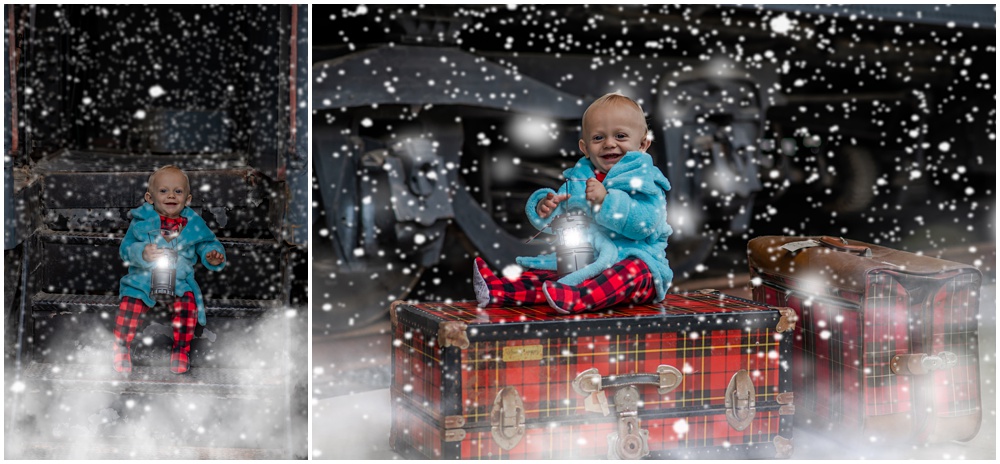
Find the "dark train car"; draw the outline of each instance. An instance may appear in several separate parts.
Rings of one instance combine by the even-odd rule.
[[[8,5],[4,6],[5,71],[5,389],[5,458],[307,458],[307,317],[308,93],[308,8],[300,5],[152,6],[114,5]],[[190,206],[204,218],[226,249],[227,265],[220,273],[194,268],[206,302],[207,324],[196,329],[190,371],[178,376],[167,369],[172,337],[170,315],[154,306],[134,341],[132,376],[124,377],[112,370],[112,333],[118,308],[119,279],[127,273],[117,250],[130,221],[129,211],[141,205],[149,174],[164,165],[176,165],[188,172],[193,198]]]
[[[500,268],[547,245],[523,243],[533,232],[522,211],[526,196],[539,187],[560,185],[560,171],[576,162],[579,119],[590,100],[618,90],[643,104],[654,139],[649,152],[672,183],[667,217],[675,231],[667,254],[679,283],[691,277],[746,272],[745,245],[751,237],[770,233],[840,235],[903,249],[926,252],[994,240],[995,114],[995,8],[991,5],[720,6],[716,5],[369,5],[318,6],[312,45],[315,277],[312,297],[316,329],[333,333],[381,317],[388,302],[407,296],[426,300],[471,299],[470,258],[478,254]]]

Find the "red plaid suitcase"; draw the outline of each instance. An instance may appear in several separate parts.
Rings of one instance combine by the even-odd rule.
[[[791,430],[794,409],[789,361],[794,312],[708,291],[688,294],[670,294],[662,303],[570,316],[560,316],[546,306],[479,309],[474,302],[444,303],[395,303],[392,308],[393,354],[391,447],[406,457],[440,459],[685,458],[788,457],[792,451]]]
[[[982,418],[978,361],[978,311],[981,273],[973,267],[856,241],[837,238],[768,236],[752,239],[747,246],[755,302],[794,308],[799,318],[796,325],[793,360],[796,369],[794,385],[800,416],[795,425],[811,426],[845,441],[883,442],[909,440],[927,443],[972,439],[978,431]]]

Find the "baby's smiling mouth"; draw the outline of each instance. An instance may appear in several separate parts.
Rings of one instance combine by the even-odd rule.
[[[612,160],[616,160],[622,156],[621,154],[615,153],[611,153],[602,155],[601,156],[602,159],[611,161]]]

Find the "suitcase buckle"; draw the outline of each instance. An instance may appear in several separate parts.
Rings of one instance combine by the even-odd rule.
[[[958,358],[956,354],[951,352],[941,352],[937,356],[929,355],[922,353],[894,355],[890,362],[890,368],[893,373],[899,375],[923,375],[938,370],[950,368],[957,366],[958,362]]]
[[[736,430],[741,431],[748,427],[754,418],[756,409],[755,388],[747,370],[741,368],[732,378],[727,388],[725,395],[725,399],[726,415],[728,423]]]
[[[525,433],[525,417],[523,403],[515,387],[507,386],[497,394],[491,414],[491,433],[496,443],[504,450],[510,450],[516,446]]]

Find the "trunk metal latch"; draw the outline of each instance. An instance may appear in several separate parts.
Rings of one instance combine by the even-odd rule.
[[[747,370],[741,368],[732,378],[726,390],[725,397],[726,418],[728,422],[734,429],[739,431],[743,430],[750,425],[755,415],[756,409],[755,388]]]
[[[614,408],[619,417],[617,431],[608,435],[608,459],[639,459],[649,455],[648,438],[649,432],[641,428],[641,420],[638,416],[640,397],[637,385],[649,385],[657,387],[657,392],[661,395],[666,395],[681,385],[683,381],[683,373],[675,367],[667,365],[659,365],[655,373],[637,373],[607,376],[602,376],[597,368],[590,368],[580,373],[571,384],[574,390],[582,396],[586,396],[584,403],[584,411],[601,413],[606,416],[610,414],[605,389],[614,389]]]
[[[625,374],[614,376],[602,376],[597,368],[590,368],[578,374],[571,384],[574,390],[579,394],[587,397],[584,402],[585,410],[589,412],[599,412],[606,416],[610,414],[606,395],[604,388],[617,387],[629,385],[656,385],[659,395],[665,395],[680,386],[683,381],[683,373],[673,366],[667,365],[659,365],[656,373],[645,373]]]
[[[512,450],[525,435],[525,416],[523,403],[515,387],[507,386],[498,393],[491,412],[491,433],[496,443],[504,450]]]
[[[619,416],[617,432],[608,435],[608,459],[630,460],[639,459],[649,455],[648,438],[649,432],[641,427],[641,420],[638,416],[639,394],[638,388],[632,384],[617,389],[614,396],[615,409]]]

